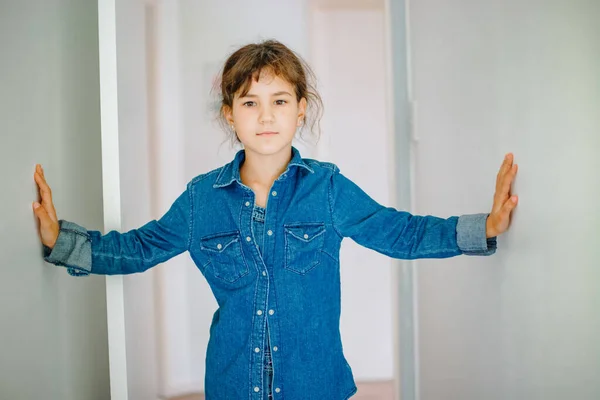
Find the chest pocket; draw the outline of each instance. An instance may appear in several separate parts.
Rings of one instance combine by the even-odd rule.
[[[321,261],[325,235],[325,223],[298,223],[284,226],[285,232],[285,268],[299,274],[305,274],[317,266]]]
[[[201,249],[208,254],[212,268],[215,277],[228,283],[232,283],[236,281],[249,273],[248,266],[242,252],[240,237],[239,232],[220,233],[200,239]]]

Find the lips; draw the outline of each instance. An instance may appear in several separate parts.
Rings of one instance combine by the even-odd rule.
[[[278,134],[278,132],[266,131],[264,132],[258,133],[258,135],[262,136],[266,136]]]

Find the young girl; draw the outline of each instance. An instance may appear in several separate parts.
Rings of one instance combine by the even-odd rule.
[[[222,101],[220,118],[231,128],[230,134],[244,146],[229,164],[193,178],[164,216],[127,233],[90,231],[72,222],[58,220],[41,166],[37,165],[34,177],[40,189],[42,201],[32,205],[39,220],[45,261],[67,267],[70,275],[107,274],[126,274],[142,272],[187,250],[210,285],[219,305],[212,321],[206,359],[205,391],[207,399],[347,399],[357,392],[351,369],[343,354],[339,329],[340,309],[340,282],[339,249],[343,238],[350,237],[359,244],[391,257],[403,259],[444,258],[459,255],[492,255],[496,249],[496,237],[508,228],[510,214],[516,205],[516,196],[510,196],[510,186],[517,170],[510,153],[506,156],[497,177],[492,213],[455,216],[445,219],[432,216],[419,216],[380,205],[340,172],[336,164],[303,158],[292,144],[298,127],[302,127],[308,118],[314,126],[320,112],[320,98],[310,83],[311,71],[300,57],[281,43],[272,40],[242,47],[229,57],[223,68],[220,86]]]

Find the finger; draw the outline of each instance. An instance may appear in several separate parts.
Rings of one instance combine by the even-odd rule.
[[[510,193],[510,186],[516,174],[517,170],[517,164],[513,164],[508,171],[506,171],[503,175],[498,177],[496,188],[496,192],[500,197],[501,199],[505,200],[505,195]]]
[[[53,203],[52,196],[52,192],[49,186],[42,175],[38,173],[35,174],[35,179],[39,187],[41,199],[41,205],[46,211],[48,215],[53,221],[57,222],[57,218],[55,209]]]
[[[511,186],[518,169],[518,165],[514,164],[509,171],[505,174],[502,185],[502,193],[507,196],[510,196],[510,192]]]
[[[503,217],[509,219],[511,213],[516,206],[518,202],[518,200],[517,196],[511,196],[504,204],[502,209]]]
[[[42,201],[47,201],[51,203],[52,201],[52,195],[51,190],[49,186],[46,182],[43,176],[38,172],[34,175],[35,179],[35,180],[38,185],[41,197],[42,197]]]
[[[44,172],[42,167],[41,164],[36,164],[36,172],[38,172],[43,178],[44,176]]]
[[[507,171],[509,171],[512,166],[514,157],[512,153],[507,153],[503,161],[499,171],[498,174],[498,181],[505,175]]]
[[[50,224],[51,220],[45,208],[41,206],[39,202],[34,202],[33,205],[34,213],[39,220],[41,225],[43,226],[47,226]]]

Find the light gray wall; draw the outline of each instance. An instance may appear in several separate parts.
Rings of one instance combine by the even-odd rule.
[[[109,387],[105,283],[104,276],[72,278],[63,267],[56,267],[43,261],[36,222],[31,205],[37,198],[37,189],[33,177],[35,163],[41,163],[53,191],[58,217],[77,222],[90,229],[103,230],[102,202],[97,14],[97,2],[89,0],[52,0],[19,2],[3,0],[0,4],[0,165],[2,188],[0,199],[0,252],[2,256],[0,286],[0,399],[43,399],[77,400],[109,398]]]
[[[491,211],[496,176],[505,152],[513,152],[520,170],[512,190],[521,200],[514,213],[510,230],[498,238],[498,252],[490,257],[459,257],[443,260],[419,260],[417,268],[419,391],[421,400],[454,399],[519,400],[600,399],[600,290],[600,214],[598,199],[600,195],[600,113],[600,93],[598,75],[600,68],[600,3],[596,1],[549,1],[489,0],[469,1],[422,0],[411,2],[410,15],[414,96],[417,101],[416,202],[418,213],[445,216]]]

